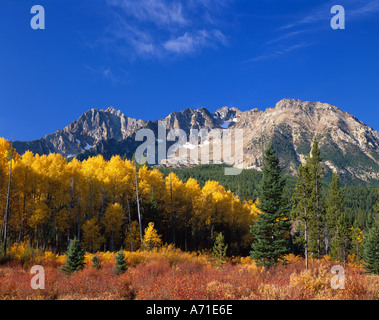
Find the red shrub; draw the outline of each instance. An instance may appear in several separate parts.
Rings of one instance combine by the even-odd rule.
[[[70,276],[63,274],[60,269],[60,264],[52,263],[47,263],[45,267],[45,290],[33,290],[30,285],[31,278],[30,269],[17,262],[11,262],[0,266],[0,299],[147,299],[151,300],[160,299],[200,300],[207,299],[276,299],[280,300],[333,299],[372,299],[378,296],[378,291],[374,284],[370,287],[367,282],[366,277],[357,265],[348,265],[345,269],[345,290],[333,290],[330,285],[330,280],[333,274],[329,273],[333,263],[312,261],[308,271],[304,271],[304,261],[297,259],[287,264],[281,264],[268,270],[257,267],[254,263],[234,264],[227,263],[222,268],[216,269],[197,260],[185,259],[175,264],[170,264],[170,259],[158,256],[135,265],[119,276],[114,273],[111,259],[102,265],[100,270],[93,268],[91,263],[87,264],[82,271],[77,272]]]

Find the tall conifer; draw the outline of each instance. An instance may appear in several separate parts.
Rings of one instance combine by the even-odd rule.
[[[367,272],[375,274],[379,274],[379,222],[376,222],[371,228],[368,232],[364,239],[363,244],[363,259],[364,263],[363,264],[364,268]]]
[[[331,244],[331,254],[332,258],[338,260],[339,262],[343,262],[344,266],[346,266],[347,258],[349,251],[350,253],[351,245],[352,231],[351,227],[347,221],[345,213],[342,213],[339,218],[336,225],[336,232]]]
[[[316,255],[319,260],[322,248],[324,243],[325,207],[322,195],[322,190],[321,179],[323,178],[324,170],[321,163],[322,159],[320,153],[317,137],[315,136],[310,157],[306,160],[306,165],[308,169],[310,194],[309,201],[309,239],[308,243],[310,252]]]
[[[300,165],[298,171],[298,181],[292,199],[293,206],[291,212],[291,218],[295,223],[299,231],[300,228],[300,234],[295,238],[295,242],[300,243],[304,248],[305,266],[308,270],[308,253],[309,227],[310,211],[309,204],[310,192],[308,168],[305,166]]]
[[[326,243],[326,253],[328,253],[330,248],[331,242],[336,233],[336,227],[339,219],[344,212],[344,202],[343,191],[341,187],[340,189],[339,183],[338,174],[334,172],[332,176],[332,181],[329,188],[329,191],[326,202],[326,210],[325,221],[326,233],[325,237]]]
[[[258,218],[253,226],[251,226],[251,232],[254,237],[254,241],[251,246],[252,250],[250,253],[251,256],[259,265],[268,266],[276,265],[281,257],[288,252],[288,240],[287,235],[289,232],[289,221],[288,216],[289,206],[283,192],[285,183],[283,179],[278,158],[270,142],[265,152],[263,159],[263,176],[259,191],[258,209],[262,212],[257,214]]]
[[[85,252],[82,247],[79,240],[75,239],[74,239],[70,241],[70,242],[67,253],[65,265],[62,266],[62,271],[67,274],[70,275],[75,272],[83,269],[84,265],[84,260]]]
[[[302,238],[298,237],[297,241],[303,244],[306,268],[308,268],[308,253],[316,254],[319,259],[320,257],[325,235],[325,207],[322,195],[322,191],[321,180],[324,174],[324,170],[321,164],[321,157],[317,137],[315,137],[310,155],[307,159],[305,165],[299,165],[298,180],[292,200],[293,205],[291,213],[291,218],[296,222],[297,226],[302,232]]]

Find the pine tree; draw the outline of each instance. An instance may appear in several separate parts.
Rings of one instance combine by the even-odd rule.
[[[363,232],[359,227],[356,219],[353,224],[351,232],[352,240],[352,252],[354,259],[356,262],[361,260],[361,250],[363,238]]]
[[[363,241],[363,255],[362,253],[364,263],[363,264],[364,268],[368,273],[379,274],[379,224],[377,221],[368,232]]]
[[[84,265],[84,259],[85,251],[83,250],[79,240],[75,239],[71,240],[68,248],[65,265],[62,266],[62,271],[67,274],[70,275],[75,272],[83,269]]]
[[[336,232],[331,244],[331,254],[332,258],[338,260],[339,262],[343,262],[344,266],[346,265],[347,257],[349,252],[351,248],[351,238],[352,236],[351,232],[351,228],[346,218],[345,213],[341,213],[339,218],[335,227],[336,228]]]
[[[321,164],[322,159],[320,153],[317,137],[315,136],[310,156],[305,163],[308,170],[310,194],[308,201],[309,211],[308,213],[309,217],[308,224],[309,222],[309,237],[308,239],[309,251],[317,255],[318,260],[321,255],[321,249],[323,246],[324,237],[325,209],[322,193],[322,189],[321,180],[324,174],[324,170]]]
[[[213,255],[216,259],[216,267],[221,267],[225,262],[226,251],[228,247],[228,245],[225,245],[224,241],[224,237],[222,233],[219,233],[216,238],[213,248]]]
[[[298,171],[298,181],[292,199],[293,206],[291,212],[291,219],[297,223],[301,227],[297,229],[300,229],[303,233],[303,235],[299,234],[295,239],[295,242],[304,246],[305,267],[308,269],[308,251],[309,229],[309,210],[310,212],[309,203],[310,193],[308,167],[300,165]]]
[[[379,188],[377,191],[376,199],[376,203],[374,207],[374,211],[377,213],[379,213]]]
[[[257,206],[260,212],[256,212],[258,218],[252,226],[250,230],[254,237],[254,240],[251,246],[252,250],[249,255],[260,265],[269,266],[277,264],[279,260],[288,252],[288,242],[287,235],[289,231],[289,223],[288,216],[289,206],[284,196],[284,189],[285,183],[283,179],[278,159],[271,142],[265,151],[263,159],[263,178],[258,192],[259,201]]]
[[[127,264],[125,258],[125,254],[122,248],[121,248],[118,253],[116,257],[116,261],[115,263],[114,270],[117,275],[120,275],[124,273],[127,269]]]
[[[331,239],[335,236],[336,230],[336,226],[339,219],[344,212],[344,204],[343,191],[339,185],[339,181],[337,173],[333,173],[328,195],[326,203],[327,204],[326,209],[326,220],[325,222],[327,231],[326,234],[326,251],[328,253]]]

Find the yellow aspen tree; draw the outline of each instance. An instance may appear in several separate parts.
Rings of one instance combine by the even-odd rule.
[[[149,222],[148,226],[144,231],[143,244],[143,248],[147,250],[151,250],[158,247],[162,245],[161,235],[158,235],[157,231],[154,227],[154,223],[153,222]]]
[[[183,210],[180,223],[183,225],[184,231],[184,249],[187,250],[188,248],[188,239],[189,233],[194,234],[199,226],[197,223],[197,218],[199,213],[201,209],[201,189],[196,179],[189,178],[185,184],[185,191],[183,195]]]
[[[217,181],[207,181],[202,189],[202,201],[204,217],[203,218],[210,229],[210,236],[213,240],[213,233],[215,225],[219,224],[222,220],[225,214],[225,211],[230,208],[230,203],[228,203],[227,194],[224,187],[220,185]]]
[[[3,249],[3,253],[5,257],[6,255],[7,246],[8,234],[8,230],[9,210],[10,197],[11,187],[12,165],[13,163],[13,147],[12,143],[10,143],[9,148],[9,152],[7,152],[7,159],[9,156],[9,167],[8,182],[7,193],[5,210],[4,225],[4,234]]]
[[[36,189],[36,185],[38,178],[38,176],[33,169],[34,155],[31,151],[26,151],[21,157],[17,167],[15,169],[15,174],[17,183],[17,187],[19,194],[19,208],[18,212],[19,216],[19,237],[18,242],[21,242],[25,238],[27,231],[27,222],[31,214],[30,209],[33,194]]]
[[[141,198],[145,203],[149,201],[152,192],[154,189],[154,194],[157,201],[160,202],[164,199],[165,195],[165,188],[163,180],[163,174],[159,170],[155,169],[151,170],[145,165],[139,169],[138,173],[139,189],[139,193]]]
[[[61,210],[65,211],[66,203],[66,191],[69,180],[68,181],[67,168],[67,161],[62,155],[58,154],[49,154],[48,157],[49,163],[47,175],[48,175],[48,181],[49,185],[47,198],[46,202],[50,210],[53,219],[49,219],[49,222],[45,226],[46,234],[55,233],[55,244],[57,248],[61,237],[61,233],[56,223],[56,218]],[[46,240],[45,238],[44,247],[46,246]],[[62,224],[63,220],[60,221]]]
[[[165,208],[166,218],[170,227],[172,241],[175,245],[176,239],[176,232],[178,228],[178,224],[182,218],[181,217],[185,204],[183,199],[185,192],[185,184],[180,180],[176,174],[171,173],[165,178],[166,196],[166,203]]]
[[[137,221],[133,220],[125,234],[125,239],[124,246],[125,250],[131,251],[135,251],[141,248],[139,225]]]
[[[83,209],[85,212],[86,218],[91,218],[98,215],[100,211],[100,219],[101,219],[105,209],[105,203],[104,194],[102,189],[104,178],[104,173],[106,162],[102,156],[100,155],[95,157],[91,157],[86,160],[82,162],[81,172],[83,179],[81,187],[83,200],[82,204],[84,205]]]
[[[110,161],[106,163],[104,174],[104,180],[106,187],[106,189],[111,201],[120,202],[122,201],[122,197],[125,193],[128,188],[132,185],[133,173],[133,169],[124,161],[118,156],[113,156]]]
[[[67,215],[68,213],[67,222],[67,243],[69,243],[72,237],[71,233],[74,221],[80,222],[80,204],[83,200],[82,201],[81,193],[83,189],[83,184],[82,163],[75,158],[67,164],[67,176],[66,195],[66,201],[68,208]],[[80,236],[80,224],[79,222],[78,231]],[[77,210],[77,214],[75,214],[75,210]]]
[[[110,237],[110,251],[114,251],[114,239],[119,237],[123,223],[123,221],[124,211],[122,207],[119,203],[115,203],[108,206],[105,213],[104,221],[106,232]]]
[[[93,217],[85,222],[83,226],[83,247],[86,249],[90,250],[91,252],[95,252],[99,250],[103,243],[105,239],[104,238],[100,231],[100,226],[97,218]]]
[[[0,138],[0,212],[3,213],[5,212],[5,206],[7,190],[8,172],[9,168],[7,158],[9,147],[9,143],[6,139],[2,138]],[[5,217],[1,213],[0,218],[1,226],[3,223],[3,218]]]

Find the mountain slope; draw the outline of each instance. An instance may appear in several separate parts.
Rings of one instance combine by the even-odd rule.
[[[337,170],[342,176],[359,178],[364,180],[379,179],[379,133],[366,125],[350,114],[342,111],[338,108],[325,103],[315,102],[306,102],[290,99],[283,99],[277,103],[276,108],[269,108],[264,111],[260,111],[256,109],[244,112],[237,112],[238,122],[234,123],[231,128],[243,128],[245,133],[244,137],[246,153],[245,161],[250,168],[259,168],[261,161],[262,145],[272,140],[283,166],[290,172],[295,173],[299,164],[304,162],[310,151],[313,138],[317,135],[320,143],[320,147],[325,166],[330,170]]]
[[[146,125],[146,121],[133,119],[126,116],[112,107],[105,110],[92,109],[83,114],[80,118],[64,128],[46,136],[40,139],[28,142],[15,141],[14,145],[17,151],[22,154],[28,150],[40,154],[59,153],[66,157],[73,156],[90,149],[97,143],[104,140],[111,139],[122,140],[127,138],[138,129]]]
[[[184,110],[172,113],[161,120],[166,126],[167,132],[172,129],[183,129],[188,135],[192,129],[244,129],[244,156],[243,167],[260,170],[263,150],[266,144],[271,140],[284,168],[285,172],[295,174],[300,163],[304,162],[310,151],[313,138],[318,137],[327,174],[335,170],[346,179],[358,178],[364,181],[379,180],[379,133],[348,113],[330,104],[318,102],[305,102],[293,99],[283,99],[273,108],[268,108],[264,111],[256,109],[241,111],[236,108],[223,107],[212,113],[205,108]],[[45,154],[56,151],[66,157],[76,155],[81,159],[98,154],[103,154],[107,159],[116,154],[131,157],[140,143],[135,141],[135,133],[142,128],[151,129],[158,138],[158,121],[148,121],[132,119],[111,107],[105,110],[91,109],[67,127],[38,140],[27,142],[14,142],[15,148],[20,153],[30,150],[36,153]],[[191,149],[196,146],[177,144],[181,148]],[[213,148],[217,147],[217,141],[212,141]],[[167,143],[167,149],[176,142]]]

